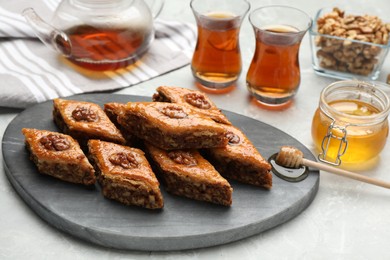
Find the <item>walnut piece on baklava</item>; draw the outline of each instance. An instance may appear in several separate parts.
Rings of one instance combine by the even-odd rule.
[[[272,183],[271,165],[263,158],[257,149],[241,130],[233,126],[224,125],[224,126],[228,132],[227,137],[229,138],[229,142],[226,147],[220,148],[205,149],[205,156],[210,161],[220,174],[226,178],[253,185],[263,187],[267,189],[271,189]]]
[[[141,139],[149,142],[165,150],[178,149],[193,149],[200,148],[223,147],[227,145],[228,140],[226,136],[226,131],[222,126],[211,119],[195,112],[194,110],[180,104],[167,103],[163,102],[128,102],[123,114],[118,117],[118,122],[126,129]]]
[[[126,130],[125,128],[118,123],[118,116],[124,113],[125,104],[121,103],[113,102],[109,102],[111,103],[105,103],[104,106],[104,111],[117,128],[119,129],[126,141],[126,145],[130,146],[133,145],[138,142],[138,140],[132,133],[131,135],[131,131]]]
[[[93,185],[96,181],[94,169],[82,151],[77,141],[68,135],[50,131],[26,128],[22,128],[22,132],[25,137],[26,148],[30,151],[30,158],[36,165],[40,173],[52,176],[59,179],[69,182],[87,185]]]
[[[209,162],[202,157],[198,151],[193,149],[189,150],[176,150],[166,151],[156,147],[149,143],[145,143],[145,150],[148,155],[156,166],[164,181],[167,191],[173,194],[197,200],[209,202],[226,206],[230,206],[232,203],[232,194],[233,190],[229,183],[221,176]]]
[[[82,101],[68,100],[56,98],[53,102],[54,107],[53,114],[54,121],[64,134],[68,134],[77,139],[82,147],[86,146],[88,139],[98,139],[123,144],[126,142],[124,138],[120,132],[110,120],[101,107],[94,103]]]
[[[178,103],[189,107],[197,112],[209,117],[215,121],[219,123],[226,124],[230,125],[231,123],[227,118],[221,111],[211,100],[205,93],[195,90],[185,89],[187,88],[165,86],[161,86],[156,89],[157,93],[153,94],[153,101],[162,102]]]
[[[127,205],[133,205],[151,209],[158,209],[163,207],[163,198],[160,190],[158,181],[142,151],[138,149],[98,140],[88,140],[89,157],[93,163],[98,174],[98,181],[102,188],[103,197],[115,200]]]

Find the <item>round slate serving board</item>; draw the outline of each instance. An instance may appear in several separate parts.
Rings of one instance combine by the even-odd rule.
[[[319,171],[311,171],[306,179],[297,183],[286,182],[274,176],[273,187],[270,191],[260,188],[231,181],[233,189],[233,203],[231,207],[226,207],[179,197],[169,194],[161,187],[165,204],[163,210],[151,210],[123,205],[103,197],[98,184],[91,188],[64,182],[51,177],[39,174],[35,166],[29,159],[29,155],[24,145],[24,138],[21,132],[21,128],[34,128],[58,131],[52,120],[52,101],[33,106],[23,111],[10,123],[3,137],[2,148],[6,173],[13,186],[28,205],[42,218],[55,227],[79,238],[104,246],[123,249],[146,250],[150,251],[191,249],[223,244],[251,236],[281,224],[296,216],[308,206],[316,195],[319,184]],[[306,158],[315,160],[310,151],[292,137],[273,127],[256,120],[234,113],[224,111],[228,118],[246,134],[266,159],[278,151],[281,145],[292,145],[303,151]],[[102,105],[109,102],[148,101],[152,98],[126,95],[104,94],[85,94],[69,97],[69,99],[90,101]]]

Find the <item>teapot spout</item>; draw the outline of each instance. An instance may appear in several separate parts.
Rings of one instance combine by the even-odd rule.
[[[63,31],[59,30],[42,20],[32,8],[28,8],[23,10],[22,14],[25,18],[28,23],[33,29],[38,38],[47,46],[51,48],[57,52],[67,57],[71,56],[71,51],[72,47],[71,43],[67,35]]]

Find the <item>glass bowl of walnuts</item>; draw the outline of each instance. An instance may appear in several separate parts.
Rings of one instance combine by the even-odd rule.
[[[351,79],[376,80],[380,73],[385,58],[389,50],[390,44],[389,39],[390,23],[384,23],[378,16],[365,14],[348,13],[336,7],[334,8],[325,8],[318,11],[313,24],[309,31],[312,54],[312,61],[313,67],[316,73],[322,75],[342,79]]]

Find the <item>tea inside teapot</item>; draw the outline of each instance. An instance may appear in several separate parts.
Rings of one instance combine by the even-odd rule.
[[[60,3],[53,17],[51,25],[46,23],[30,8],[25,10],[23,13],[29,23],[35,30],[37,35],[41,40],[75,64],[91,70],[113,70],[125,67],[139,59],[148,49],[154,38],[153,23],[153,18],[151,12],[146,4],[141,0],[135,0],[131,1],[125,0],[110,1],[106,0],[65,0]]]
[[[127,28],[98,28],[88,25],[75,26],[64,31],[68,36],[71,43],[71,55],[67,58],[76,64],[89,69],[96,70],[111,70],[127,66],[135,61],[145,53],[151,41],[153,40],[152,33],[142,28],[138,30],[131,30]],[[63,42],[59,42],[59,44],[64,44]]]

